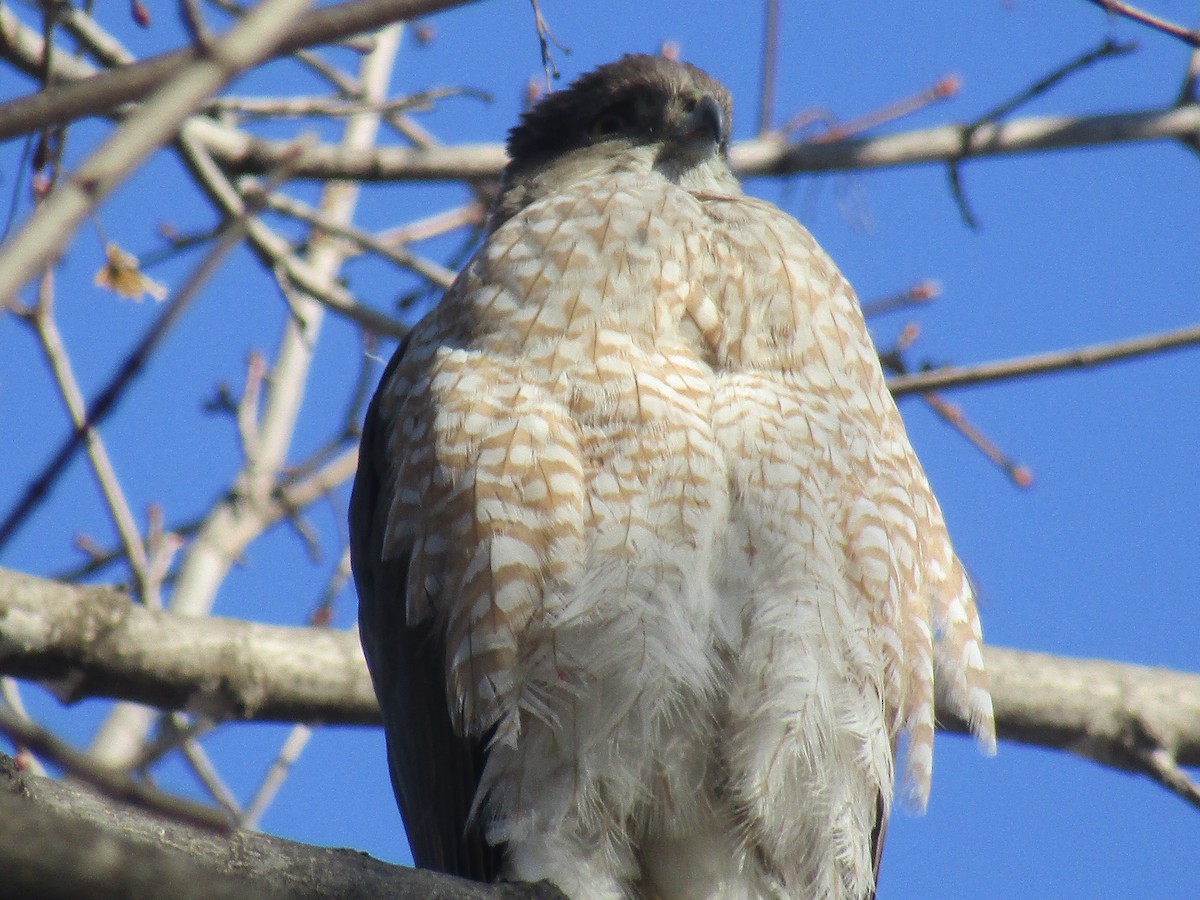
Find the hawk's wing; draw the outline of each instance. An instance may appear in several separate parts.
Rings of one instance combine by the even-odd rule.
[[[358,594],[361,639],[383,716],[392,781],[417,866],[482,881],[492,881],[498,873],[502,848],[488,846],[477,825],[466,826],[483,765],[485,738],[477,740],[457,736],[452,729],[446,700],[444,640],[430,620],[411,628],[407,625],[405,592],[410,549],[383,555],[393,467],[386,449],[390,423],[382,420],[378,392],[367,412],[349,514],[351,556]],[[408,346],[407,339],[399,346],[380,382],[379,393],[386,389]]]

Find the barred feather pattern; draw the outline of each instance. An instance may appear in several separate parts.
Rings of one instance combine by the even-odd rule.
[[[553,880],[571,897],[871,897],[877,817],[892,807],[896,743],[907,734],[904,794],[923,809],[932,778],[935,684],[949,708],[969,721],[985,748],[995,743],[973,594],[887,387],[852,289],[806,229],[776,207],[743,194],[720,157],[679,179],[664,177],[647,147],[565,160],[553,185],[496,227],[440,305],[421,322],[379,399],[391,474],[384,552],[409,554],[404,598],[410,627],[432,626],[445,638],[446,699],[457,731],[490,741],[474,809],[490,842],[507,845],[507,877]]]

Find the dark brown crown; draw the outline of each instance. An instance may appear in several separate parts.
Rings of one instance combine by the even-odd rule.
[[[522,116],[521,120],[509,133],[507,147],[511,161],[510,172],[527,170],[572,150],[615,136],[637,141],[654,141],[663,136],[673,99],[710,97],[721,108],[719,144],[723,153],[727,144],[732,118],[732,99],[724,86],[698,67],[659,56],[630,54],[578,77],[567,89],[550,94]],[[614,135],[605,131],[605,115],[611,115],[618,133]]]

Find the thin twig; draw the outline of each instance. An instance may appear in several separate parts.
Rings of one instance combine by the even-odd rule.
[[[538,0],[530,0],[535,17],[535,26],[538,36],[543,68],[545,75],[547,91],[551,88],[552,79],[558,79],[561,75],[554,60],[550,48],[551,41],[563,53],[568,55],[572,52],[555,37],[541,11]]]
[[[172,562],[176,554],[182,546],[183,540],[181,536],[164,528],[164,516],[162,508],[159,504],[151,504],[148,510],[148,524],[146,540],[147,562],[147,571],[143,580],[142,589],[143,602],[149,609],[162,609],[161,589],[166,580]]]
[[[479,202],[473,201],[463,205],[439,212],[415,221],[386,230],[377,234],[375,239],[389,247],[401,246],[437,237],[462,227],[483,225],[487,209]]]
[[[144,597],[148,586],[148,555],[119,479],[102,439],[94,423],[89,422],[88,410],[54,315],[53,290],[53,270],[47,270],[43,275],[39,288],[39,299],[32,316],[32,322],[44,355],[51,369],[72,423],[86,448],[92,469],[122,543],[140,595]]]
[[[303,64],[328,81],[346,99],[362,99],[362,89],[361,82],[343,70],[330,63],[313,50],[299,50],[293,55],[296,60]]]
[[[351,558],[347,541],[338,563],[331,574],[314,609],[308,619],[308,625],[315,627],[328,627],[333,619],[335,602],[342,593],[352,577]]]
[[[312,728],[303,724],[297,724],[292,727],[279,752],[251,801],[239,817],[238,822],[239,827],[249,830],[257,830],[262,816],[273,801],[286,779],[291,769],[307,745],[313,733]]]
[[[241,494],[256,503],[265,498],[256,492],[256,487],[263,486],[255,473],[260,452],[261,436],[259,417],[262,389],[267,373],[267,362],[259,352],[251,352],[247,360],[245,384],[241,398],[236,408],[236,419],[243,458],[244,478],[239,478],[239,482],[243,481]]]
[[[151,355],[180,320],[193,301],[227,256],[245,237],[249,219],[244,214],[227,220],[212,247],[181,288],[164,306],[158,317],[138,343],[122,362],[114,375],[88,407],[83,427],[76,427],[67,437],[52,458],[33,480],[0,525],[0,550],[7,543],[30,514],[44,499],[73,457],[90,428],[97,428],[114,409],[127,388],[141,372]]]
[[[68,4],[61,4],[60,22],[93,59],[107,67],[125,66],[136,63],[137,59],[126,47],[104,28],[89,14]]]
[[[917,283],[902,291],[880,299],[860,303],[863,316],[868,318],[894,312],[917,304],[926,305],[942,295],[942,285],[936,280],[928,279]]]
[[[193,45],[202,55],[211,54],[214,41],[214,37],[206,22],[198,0],[181,0],[183,23]]]
[[[294,55],[297,60],[308,66],[331,83],[343,98],[349,101],[363,102],[363,93],[362,82],[329,63],[312,51],[299,51]],[[402,136],[415,146],[422,147],[440,146],[440,142],[409,116],[399,112],[385,113],[385,121]]]
[[[926,392],[922,397],[925,403],[938,415],[949,424],[994,465],[1005,473],[1013,484],[1023,489],[1029,489],[1034,483],[1033,472],[1004,451],[966,417],[961,408],[936,392]]]
[[[1141,751],[1136,754],[1141,764],[1140,770],[1158,784],[1181,798],[1192,806],[1200,810],[1200,787],[1178,764],[1171,753],[1161,746]]]
[[[342,451],[311,472],[300,466],[300,476],[286,482],[274,491],[272,497],[259,512],[264,531],[324,497],[350,480],[354,475],[357,463],[357,446]],[[124,557],[123,550],[97,548],[86,563],[53,576],[55,580],[70,583],[96,574]],[[203,524],[202,518],[174,525],[169,532],[181,536],[193,536]],[[377,377],[368,381],[368,389],[374,387]],[[363,384],[365,376],[360,376],[359,382]]]
[[[1126,340],[1046,353],[974,366],[947,366],[916,374],[896,376],[888,379],[889,388],[895,397],[954,387],[963,387],[1067,370],[1092,367],[1200,344],[1200,325],[1138,337]]]
[[[1194,47],[1200,47],[1200,31],[1189,29],[1153,15],[1120,0],[1087,0],[1109,13],[1127,18],[1148,26],[1154,29],[1183,41]]]
[[[207,108],[218,113],[234,113],[253,118],[324,117],[342,118],[367,112],[389,115],[407,111],[432,109],[438,100],[456,97],[468,97],[490,103],[494,99],[488,92],[471,88],[445,87],[427,90],[403,97],[374,102],[323,97],[220,97],[208,102]]]
[[[12,710],[13,714],[27,721],[32,721],[24,705],[20,692],[20,686],[14,678],[8,677],[0,677],[0,698]],[[39,759],[29,748],[18,745],[17,760],[22,766],[35,775],[43,776],[47,774],[45,768]]]
[[[911,96],[900,99],[880,109],[843,123],[834,123],[829,126],[828,132],[812,139],[813,143],[829,142],[865,132],[925,109],[933,104],[953,97],[961,90],[961,80],[953,74],[942,77],[930,87]]]
[[[309,265],[296,256],[290,243],[257,218],[247,219],[245,238],[269,271],[282,271],[290,282],[331,310],[378,334],[400,338],[408,331],[405,325],[359,302],[350,292],[334,281],[321,278]],[[247,202],[239,193],[210,154],[200,136],[212,134],[210,123],[201,118],[194,118],[183,127],[178,144],[181,152],[199,183],[217,203],[225,215],[239,217],[246,216]],[[291,152],[282,154],[276,160],[281,164],[275,171],[285,170],[292,174],[287,161],[300,158],[305,150],[295,142],[290,142]]]
[[[1200,98],[1197,94],[1197,85],[1200,78],[1200,47],[1190,54],[1188,67],[1177,98],[1177,105],[1185,105],[1189,103],[1194,103]]]
[[[1033,473],[1007,454],[979,428],[968,419],[960,407],[948,401],[938,393],[932,391],[921,394],[926,405],[999,469],[1018,487],[1027,488],[1033,485]],[[909,324],[903,330],[891,350],[880,353],[880,360],[886,372],[901,375],[910,372],[903,355],[918,338],[920,330],[916,324]]]
[[[173,712],[159,712],[158,717],[158,728],[152,739],[144,743],[139,754],[130,762],[129,771],[146,772],[156,763],[175,751],[181,749],[188,740],[197,740],[216,728],[216,722],[210,718]]]
[[[962,136],[962,146],[966,148],[970,146],[977,130],[986,125],[995,124],[1017,109],[1049,91],[1069,77],[1101,61],[1130,54],[1137,50],[1136,43],[1118,43],[1110,38],[1094,49],[1085,52],[1039,79],[1013,97],[988,111],[964,128]],[[967,199],[962,180],[960,159],[948,160],[947,175],[951,192],[964,223],[974,231],[980,224]]]
[[[1043,76],[1008,100],[981,115],[973,124],[979,125],[1000,120],[1024,105],[1048,92],[1071,76],[1103,61],[1130,55],[1138,50],[1137,42],[1122,43],[1109,38],[1098,46],[1082,53],[1068,62]]]
[[[215,801],[237,822],[242,816],[242,807],[199,742],[195,737],[187,737],[179,748],[181,753],[194,773]],[[175,712],[169,716],[172,725],[179,723],[187,727],[187,718],[183,713]]]
[[[13,740],[61,766],[71,774],[113,799],[132,803],[142,808],[213,831],[228,832],[232,825],[224,812],[162,791],[99,764],[90,757],[61,740],[45,729],[0,706],[0,729]]]
[[[262,201],[272,209],[305,222],[329,235],[342,238],[356,245],[363,250],[376,253],[399,267],[415,272],[442,289],[448,288],[454,281],[456,274],[437,263],[415,254],[395,242],[385,242],[351,225],[340,225],[331,221],[309,205],[281,193],[261,194]],[[237,185],[245,196],[258,196],[263,189],[253,181],[245,180]]]
[[[367,33],[359,35],[351,35],[341,39],[328,42],[329,46],[340,47],[359,54],[367,54],[375,50],[375,43],[373,37]],[[238,18],[244,17],[251,7],[229,0],[209,0],[212,4]]]
[[[777,84],[781,0],[765,0],[765,10],[764,33],[762,45],[761,76],[759,107],[758,136],[763,137],[770,133],[774,112],[776,82]]]

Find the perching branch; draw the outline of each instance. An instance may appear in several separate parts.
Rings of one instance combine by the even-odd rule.
[[[356,634],[322,629],[277,627],[222,618],[191,619],[138,607],[115,589],[70,586],[0,569],[0,674],[52,681],[69,701],[91,696],[121,697],[164,707],[187,707],[217,718],[377,725],[377,707]],[[1179,766],[1200,766],[1200,675],[1112,662],[1079,659],[1001,648],[985,649],[999,733],[1004,739],[1069,751],[1123,769],[1146,771],[1131,754],[1131,734],[1148,735]],[[944,718],[944,728],[964,732],[963,723]]]
[[[4,874],[0,895],[48,900],[127,900],[132,897],[170,897],[175,900],[358,900],[386,897],[396,900],[562,900],[561,894],[546,885],[480,884],[436,873],[390,865],[353,850],[315,847],[247,831],[221,835],[109,802],[68,783],[18,771],[11,758],[0,753],[0,869]]]

